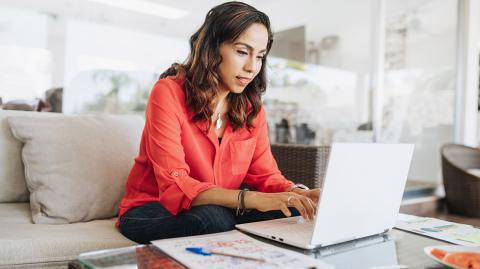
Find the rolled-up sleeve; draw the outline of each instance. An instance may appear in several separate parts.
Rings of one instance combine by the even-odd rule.
[[[168,211],[175,215],[180,211],[189,209],[194,198],[201,192],[214,186],[212,182],[203,182],[189,176],[190,169],[185,160],[185,154],[181,139],[181,128],[183,123],[179,114],[181,107],[170,90],[165,90],[166,87],[171,87],[168,81],[160,80],[153,89],[150,95],[146,110],[146,126],[148,136],[146,140],[146,154],[153,167],[155,176],[159,190],[159,200]]]
[[[257,190],[263,192],[283,192],[288,187],[294,185],[293,181],[288,180],[282,175],[272,154],[268,134],[268,130],[265,112],[263,108],[262,108],[257,117],[255,124],[258,129],[256,145],[251,164],[244,180],[244,183],[255,188]]]

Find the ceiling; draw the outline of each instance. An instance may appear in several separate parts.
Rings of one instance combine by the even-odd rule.
[[[115,25],[121,27],[126,27],[150,33],[166,35],[183,39],[188,38],[200,25],[209,9],[225,1],[219,0],[178,0],[174,1],[160,0],[147,0],[189,11],[189,15],[183,19],[171,20],[124,10],[84,0],[0,0],[0,6],[13,7],[38,11],[50,14],[55,17],[60,16],[81,20]],[[373,0],[338,0],[334,1],[328,0],[247,0],[246,2],[265,12],[270,16],[274,30],[279,31],[302,25],[307,25],[307,36],[322,37],[350,29],[363,29],[369,32]],[[421,19],[422,26],[429,26],[433,32],[439,32],[447,30],[453,24],[442,14],[455,8],[456,0],[447,0],[452,4],[445,5],[445,0],[388,0],[386,6],[388,14],[414,13],[416,17]],[[444,7],[439,13],[435,6],[439,4]]]

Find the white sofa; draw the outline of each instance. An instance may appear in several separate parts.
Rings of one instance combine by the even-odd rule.
[[[99,211],[106,203],[102,196],[114,202],[115,210],[122,195],[125,181],[139,145],[139,139],[143,125],[143,118],[139,116],[113,116],[101,117],[100,121],[94,116],[69,116],[59,114],[0,110],[0,268],[67,268],[68,262],[75,259],[80,253],[94,250],[127,246],[135,244],[120,234],[114,226],[116,212],[110,208],[110,212],[101,213],[109,218],[98,219],[91,208]],[[97,158],[94,169],[88,168],[88,178],[103,177],[114,187],[104,187],[109,185],[95,186],[91,183],[68,189],[59,197],[59,188],[63,181],[67,185],[72,183],[65,175],[75,176],[82,173],[75,166],[92,165],[91,159]],[[113,148],[96,145],[89,147],[92,143],[111,144],[100,141],[83,141],[83,147],[75,138],[77,134],[85,139],[85,134],[79,134],[90,127],[88,134],[99,138],[98,132],[110,132],[108,137],[123,137],[110,154],[114,157],[119,153],[125,153],[121,160],[101,157]],[[41,127],[45,119],[56,119],[48,124],[63,121],[65,125],[73,118],[73,122],[85,120],[81,117],[87,118],[96,124],[85,127],[71,126],[49,127],[45,130]],[[81,150],[88,147],[89,154],[76,153],[80,157],[65,171],[50,171],[64,167],[63,161],[75,155],[54,159],[63,154]],[[59,145],[54,142],[50,145],[41,145],[31,142],[50,132],[57,132],[57,140],[67,139]],[[62,206],[69,205],[59,209],[78,213],[77,218],[68,215],[64,218],[55,216],[54,207]],[[13,135],[11,118],[22,119],[17,127],[19,134]],[[56,173],[57,179],[51,179],[56,184],[48,186],[51,173]],[[105,195],[89,196],[99,191],[95,189],[104,188]],[[114,179],[104,176],[111,172],[117,173]],[[79,205],[83,202],[89,202],[88,209]],[[117,127],[108,127],[109,121],[114,121]],[[43,188],[44,196],[38,195],[38,188]],[[30,143],[29,148],[22,153],[25,143]],[[31,133],[40,137],[26,137]],[[22,143],[17,136],[24,136]],[[44,165],[51,161],[54,165]],[[94,133],[90,128],[97,128]],[[65,152],[57,152],[63,148]],[[54,201],[49,205],[50,198]],[[30,162],[26,168],[25,162]],[[117,168],[112,168],[112,162]],[[37,167],[42,164],[47,167]],[[75,131],[77,127],[82,131]]]

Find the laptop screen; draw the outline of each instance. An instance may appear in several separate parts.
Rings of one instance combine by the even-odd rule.
[[[400,206],[414,148],[412,144],[375,144],[333,143],[317,212],[312,240],[312,245],[327,245],[356,239],[384,232],[394,226]]]

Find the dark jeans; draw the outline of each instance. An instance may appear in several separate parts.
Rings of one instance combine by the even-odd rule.
[[[158,202],[153,202],[128,210],[120,219],[120,232],[129,239],[139,243],[146,244],[153,240],[178,237],[229,231],[234,229],[236,224],[273,219],[285,217],[281,211],[276,211],[262,212],[255,210],[250,211],[240,216],[235,216],[235,210],[220,206],[212,205],[195,206],[188,211],[181,212],[175,216],[168,211]],[[295,208],[289,208],[293,216],[298,216],[299,214]]]

